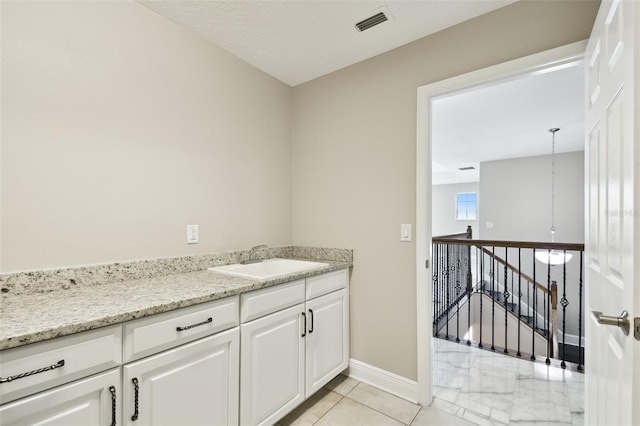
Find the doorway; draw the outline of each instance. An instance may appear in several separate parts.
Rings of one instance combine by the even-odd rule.
[[[424,405],[429,405],[433,399],[431,366],[432,342],[431,316],[432,302],[430,271],[432,229],[431,216],[432,194],[432,180],[433,102],[439,98],[470,89],[486,87],[500,82],[570,66],[584,57],[586,42],[578,42],[573,44],[512,61],[421,87],[418,90],[417,160],[416,205],[416,277],[418,349],[418,390],[419,402]]]

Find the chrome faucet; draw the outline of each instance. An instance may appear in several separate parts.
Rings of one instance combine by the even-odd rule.
[[[268,249],[268,246],[263,244],[264,245],[258,245],[253,247],[249,250],[249,254],[248,259],[241,261],[241,264],[245,264],[256,263],[261,261],[261,259],[257,258],[255,258],[256,254],[259,250],[264,250]]]

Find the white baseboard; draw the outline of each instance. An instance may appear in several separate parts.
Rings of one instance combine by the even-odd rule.
[[[369,384],[395,395],[415,403],[418,403],[418,384],[417,382],[379,368],[354,359],[350,359],[348,373],[350,377]]]

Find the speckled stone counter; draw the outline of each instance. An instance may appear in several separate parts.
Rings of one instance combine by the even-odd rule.
[[[338,249],[294,248],[288,247],[286,253],[278,252],[276,257],[285,257],[320,261],[328,265],[311,270],[263,280],[243,278],[206,270],[197,270],[192,272],[166,273],[166,269],[160,268],[154,277],[154,269],[149,263],[155,262],[166,267],[168,260],[145,261],[145,274],[153,276],[135,279],[126,279],[130,275],[115,273],[120,279],[109,282],[93,279],[84,284],[73,272],[87,273],[87,268],[80,268],[24,273],[19,277],[12,273],[0,277],[3,291],[0,301],[0,350],[7,349],[101,327],[251,291],[318,274],[346,268],[352,266],[352,251]],[[214,262],[190,257],[204,268],[232,262]],[[56,277],[64,276],[63,280],[56,281],[58,287],[50,285],[38,286],[31,281],[46,283]],[[113,265],[100,265],[92,268],[114,269]],[[19,281],[20,285],[8,285],[12,280]],[[175,262],[184,262],[184,258],[174,258]],[[25,277],[29,274],[34,278],[30,281]],[[93,271],[90,276],[101,275]],[[67,285],[70,280],[74,282],[73,286]],[[230,256],[221,256],[226,260]]]

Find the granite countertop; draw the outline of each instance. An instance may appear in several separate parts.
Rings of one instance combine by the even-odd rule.
[[[192,305],[235,295],[323,273],[351,267],[352,261],[316,259],[328,265],[310,270],[262,280],[245,278],[207,270],[170,274],[146,278],[64,288],[43,292],[27,292],[2,296],[0,308],[0,350],[11,348],[127,321]]]

